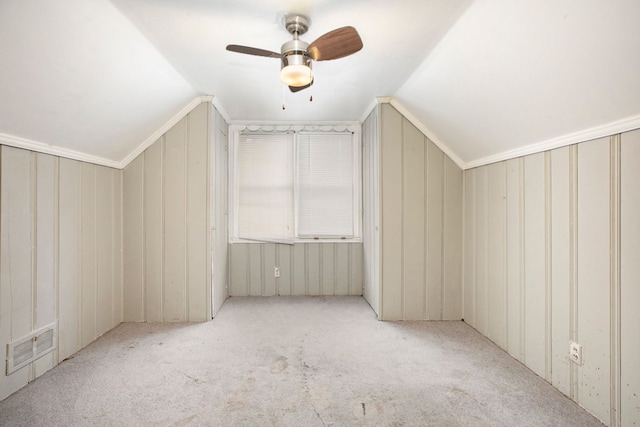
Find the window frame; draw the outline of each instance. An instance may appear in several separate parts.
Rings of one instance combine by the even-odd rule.
[[[267,125],[245,124],[231,124],[229,131],[229,202],[228,223],[229,243],[280,243],[284,244],[307,243],[355,243],[362,242],[362,216],[363,212],[362,199],[362,150],[361,125],[357,122],[349,122],[329,125],[325,124],[319,125]],[[244,133],[259,134],[294,133],[293,149],[291,155],[293,159],[293,235],[292,239],[262,238],[251,239],[239,237],[238,211],[239,201],[239,178],[238,157],[240,137]],[[339,237],[335,236],[327,237],[300,237],[298,233],[298,158],[298,134],[308,134],[331,133],[352,134],[353,176],[353,237]]]

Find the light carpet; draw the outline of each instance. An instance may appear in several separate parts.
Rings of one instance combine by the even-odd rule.
[[[264,426],[349,426],[353,425],[398,426],[602,426],[600,422],[464,322],[379,322],[365,300],[359,297],[229,298],[213,322],[194,324],[125,323],[115,328],[65,362],[0,403],[0,425],[21,426]]]

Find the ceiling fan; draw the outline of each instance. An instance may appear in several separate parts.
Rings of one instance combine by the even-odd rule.
[[[252,47],[231,44],[226,47],[228,51],[252,55],[281,59],[281,81],[288,86],[293,93],[308,88],[313,84],[314,78],[312,68],[312,60],[319,61],[339,59],[355,53],[362,49],[363,43],[355,28],[347,26],[336,29],[321,36],[310,44],[298,38],[307,32],[310,24],[309,18],[303,15],[295,14],[289,14],[284,17],[284,25],[288,32],[293,35],[293,40],[286,42],[282,45],[280,53]]]

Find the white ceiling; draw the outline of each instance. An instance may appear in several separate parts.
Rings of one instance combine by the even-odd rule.
[[[359,121],[378,96],[391,96],[421,128],[466,166],[551,141],[569,141],[572,135],[596,135],[598,130],[640,124],[640,3],[636,0],[474,0],[70,0],[47,2],[33,0],[0,0],[0,141],[45,144],[104,160],[105,164],[119,164],[199,95],[213,95],[232,121]],[[301,38],[309,42],[332,29],[347,25],[356,27],[364,42],[363,50],[347,58],[314,63],[314,88],[292,94],[279,83],[279,60],[227,52],[226,44],[240,44],[276,51],[291,37],[280,24],[287,12],[301,12],[311,17],[310,31]]]

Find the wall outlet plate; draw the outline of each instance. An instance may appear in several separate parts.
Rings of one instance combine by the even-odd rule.
[[[575,363],[579,365],[582,365],[582,346],[579,344],[575,342],[571,341],[570,344],[569,355],[569,359]]]
[[[278,267],[274,267],[274,274],[275,278],[279,278],[280,276],[280,269]]]

